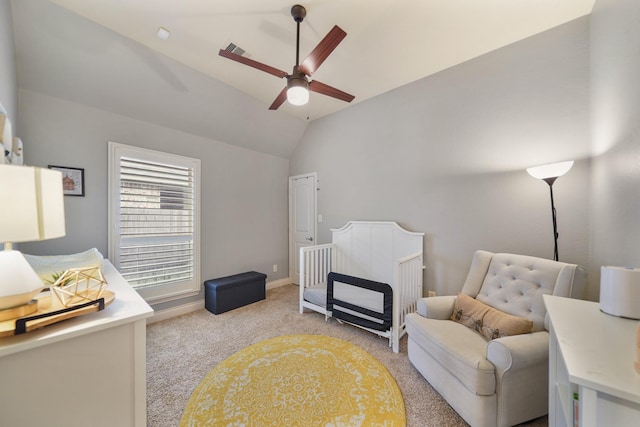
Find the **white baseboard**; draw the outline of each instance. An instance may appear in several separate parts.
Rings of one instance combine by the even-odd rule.
[[[276,280],[266,283],[266,290],[271,289],[292,283],[291,279],[289,277],[285,278]]]
[[[147,324],[150,324],[165,320],[185,314],[203,309],[205,308],[205,300],[200,300],[158,311],[155,311],[154,316],[147,319]],[[266,283],[266,290],[271,289],[292,283],[289,277],[280,279]]]
[[[147,324],[150,324],[165,320],[202,309],[205,307],[205,303],[204,299],[184,304],[159,311],[155,311],[154,316],[147,318]]]

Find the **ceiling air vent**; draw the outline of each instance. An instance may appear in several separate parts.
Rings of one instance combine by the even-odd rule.
[[[233,43],[229,43],[229,45],[224,49],[227,51],[238,55],[241,56],[245,55],[246,51],[235,44]],[[248,53],[246,56],[249,57]]]

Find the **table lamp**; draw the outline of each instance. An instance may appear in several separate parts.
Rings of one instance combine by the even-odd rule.
[[[553,190],[553,184],[557,178],[565,174],[570,170],[574,163],[574,161],[566,161],[557,163],[550,164],[528,168],[527,171],[531,176],[544,181],[549,185],[551,201],[552,218],[554,239],[554,260],[558,262],[558,235],[557,228],[556,211],[554,203]]]
[[[17,317],[36,311],[38,306],[31,301],[43,288],[44,284],[20,252],[12,247],[12,243],[42,240],[65,236],[64,206],[62,184],[62,174],[58,171],[34,167],[0,164],[0,199],[2,203],[0,210],[0,242],[4,242],[4,250],[0,252],[0,314],[4,312],[4,317],[10,316],[13,311]]]

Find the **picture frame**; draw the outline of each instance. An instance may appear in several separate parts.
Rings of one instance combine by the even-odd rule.
[[[67,167],[65,166],[47,165],[49,169],[57,170],[62,173],[63,185],[63,194],[66,196],[76,196],[85,197],[85,189],[84,168]]]

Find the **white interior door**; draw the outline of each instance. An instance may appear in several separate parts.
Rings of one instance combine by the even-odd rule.
[[[310,246],[316,244],[316,218],[317,200],[316,196],[317,186],[317,175],[315,172],[289,178],[289,276],[293,283],[298,284],[299,278],[299,252],[301,247]]]

